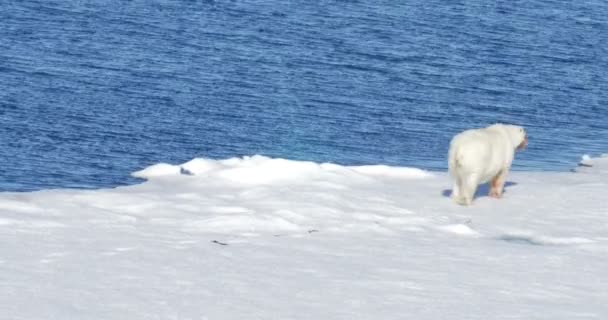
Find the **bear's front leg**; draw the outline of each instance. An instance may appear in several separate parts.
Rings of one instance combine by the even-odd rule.
[[[503,193],[504,184],[506,179],[506,170],[504,170],[500,172],[491,180],[490,185],[490,187],[489,196],[495,198],[501,198]]]

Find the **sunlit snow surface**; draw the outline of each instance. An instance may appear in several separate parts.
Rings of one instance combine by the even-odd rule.
[[[132,174],[148,180],[139,185],[92,191],[60,190],[0,194],[0,318],[5,319],[607,319],[608,311],[608,157],[596,158],[584,157],[579,167],[568,173],[511,172],[503,200],[486,197],[487,187],[482,187],[472,207],[456,206],[449,198],[451,184],[447,173],[386,166],[348,167],[254,156],[222,160],[196,159],[180,165],[158,164]]]

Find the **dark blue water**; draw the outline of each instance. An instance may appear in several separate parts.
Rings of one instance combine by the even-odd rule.
[[[0,1],[0,190],[30,190],[63,187],[94,188],[137,183],[128,173],[158,162],[180,163],[196,157],[224,158],[256,154],[299,160],[327,161],[346,165],[381,164],[419,167],[436,170],[446,169],[446,149],[452,135],[466,128],[483,126],[499,121],[526,125],[530,136],[529,149],[516,157],[515,170],[569,170],[583,154],[608,153],[608,3],[602,0],[580,1],[439,1],[433,0],[387,1],[44,1]]]

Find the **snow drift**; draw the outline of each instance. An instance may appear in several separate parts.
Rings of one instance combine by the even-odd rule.
[[[454,205],[449,198],[451,184],[446,173],[384,166],[351,167],[254,156],[222,160],[196,159],[180,165],[158,164],[132,174],[147,180],[139,185],[91,191],[63,190],[0,194],[0,306],[6,319],[404,319],[499,319],[503,318],[600,319],[608,316],[606,285],[608,257],[608,207],[604,199],[608,185],[608,157],[584,157],[579,167],[568,173],[511,172],[503,200],[486,197],[487,188],[480,188],[477,201],[469,208]]]

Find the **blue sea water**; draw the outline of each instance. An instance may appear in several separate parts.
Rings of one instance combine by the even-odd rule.
[[[88,1],[0,1],[0,191],[23,191],[63,187],[96,188],[138,183],[129,173],[158,162],[180,163],[196,157],[223,158],[257,154],[292,159],[345,164],[387,164],[445,171],[448,140],[459,131],[500,121],[526,126],[530,137],[529,149],[517,155],[514,170],[569,170],[583,154],[608,153],[608,3],[602,0],[576,1],[529,0],[523,1],[455,1],[423,0],[401,1],[262,1],[180,1],[176,0]]]

